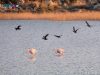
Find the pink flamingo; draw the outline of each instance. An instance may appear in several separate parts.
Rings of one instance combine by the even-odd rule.
[[[56,49],[56,53],[59,57],[60,56],[64,55],[64,49],[63,48],[60,48]]]
[[[29,47],[28,52],[31,56],[32,61],[35,57],[37,53],[36,49],[34,48],[30,48]]]

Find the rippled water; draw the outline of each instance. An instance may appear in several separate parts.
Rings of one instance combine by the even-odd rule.
[[[100,22],[98,21],[87,21],[93,26],[90,28],[88,28],[85,23],[84,21],[51,21],[23,20],[0,20],[0,75],[100,75]],[[28,48],[36,48],[37,50],[37,54],[35,58],[35,61],[30,60],[30,57],[27,51]],[[56,56],[55,51],[56,48],[64,48],[65,50],[64,56],[60,57]],[[75,35],[72,31],[73,26],[75,26],[75,28],[79,28],[77,35],[76,33]],[[14,28],[18,25],[22,25],[22,29],[18,31],[17,32]],[[48,36],[48,40],[43,40],[42,37],[46,34],[51,34]],[[60,38],[57,38],[53,36],[56,34],[57,35],[64,35]]]

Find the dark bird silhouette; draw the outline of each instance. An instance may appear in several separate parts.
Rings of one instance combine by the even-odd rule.
[[[80,29],[75,29],[75,27],[73,27],[73,32],[76,33],[78,33],[76,32]]]
[[[88,27],[92,27],[91,26],[86,20],[85,23],[86,23]]]
[[[47,40],[49,40],[47,38],[49,34],[46,34],[45,37],[44,35],[42,39]]]
[[[61,38],[62,35],[54,35],[55,37],[60,38]]]
[[[14,29],[17,30],[21,30],[21,25],[19,25]]]

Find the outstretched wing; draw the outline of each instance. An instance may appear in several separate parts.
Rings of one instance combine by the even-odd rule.
[[[48,40],[47,37],[49,34],[46,34],[45,37],[44,35],[42,39],[47,40]]]
[[[80,29],[75,30],[78,31]]]
[[[46,37],[50,34],[46,34],[45,37]]]
[[[75,28],[76,27],[73,27],[73,31],[76,31]]]
[[[85,23],[86,23],[88,27],[92,27],[91,26],[86,20]]]
[[[22,25],[18,25],[18,28],[22,27],[20,26]]]
[[[60,36],[54,35],[55,37],[59,37]]]

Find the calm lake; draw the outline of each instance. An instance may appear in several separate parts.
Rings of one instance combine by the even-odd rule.
[[[85,21],[57,21],[31,20],[0,20],[0,75],[100,75],[100,21],[88,21],[88,22],[91,26],[91,28],[90,28],[86,25]],[[36,48],[37,52],[37,54],[35,58],[34,59],[30,59],[30,56],[28,52],[28,48]],[[58,48],[64,48],[64,55],[60,57],[58,57],[55,53],[55,49],[57,49]],[[43,40],[42,37],[47,34],[49,34],[50,35],[46,38],[49,40]],[[75,29],[79,29],[76,34],[74,33],[73,32],[73,27],[74,25]],[[21,25],[21,30],[15,30],[15,28],[19,25]],[[58,38],[53,35],[62,35],[61,38]]]

